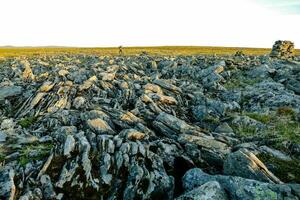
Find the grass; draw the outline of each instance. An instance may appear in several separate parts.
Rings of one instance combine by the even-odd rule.
[[[40,160],[48,156],[53,146],[52,144],[39,144],[37,145],[29,145],[23,148],[22,149],[20,152],[20,156],[19,161],[21,166],[25,166],[28,163],[33,160]],[[32,157],[33,156],[29,156],[30,152],[32,152],[33,151],[37,151],[37,155]]]
[[[269,115],[265,114],[253,113],[244,113],[242,114],[265,124],[266,124],[268,128],[261,130],[257,130],[256,127],[246,126],[243,125],[239,126],[234,126],[232,127],[237,135],[241,137],[254,136],[259,136],[265,138],[270,138],[277,139],[278,142],[272,147],[280,148],[281,142],[286,141],[292,141],[293,143],[300,144],[300,124],[295,118],[294,112],[292,108],[284,107],[285,112],[281,112],[283,108],[278,108],[277,112],[271,113]]]
[[[234,131],[238,136],[243,137],[253,136],[257,134],[257,130],[256,127],[250,126],[242,125],[240,126],[234,126],[232,127]]]
[[[19,125],[23,128],[27,128],[31,126],[35,121],[36,123],[37,118],[35,117],[27,117],[23,119],[18,122]]]
[[[194,46],[160,46],[156,47],[123,47],[124,55],[134,55],[139,54],[145,52],[152,55],[214,55],[212,54],[221,55],[225,55],[234,54],[238,51],[242,51],[244,53],[248,55],[261,55],[270,53],[271,49],[267,48],[253,48],[231,47],[210,47],[202,46],[204,47]],[[119,55],[119,50],[117,47],[99,48],[67,48],[62,47],[54,48],[51,47],[47,48],[36,48],[32,47],[28,48],[24,48],[2,47],[0,50],[0,57],[32,56],[49,55],[54,55],[67,53],[74,54],[80,54],[103,55]],[[296,50],[296,54],[300,56],[300,50]]]
[[[300,162],[296,160],[284,161],[286,160],[281,160],[277,158],[265,153],[262,153],[257,155],[260,160],[265,163],[268,164],[272,165],[272,171],[278,178],[284,182],[293,182],[300,183],[300,170],[299,172],[300,166]]]
[[[266,114],[252,113],[246,112],[243,114],[249,117],[265,124],[269,123],[271,120],[271,116]]]
[[[225,88],[228,89],[243,88],[247,86],[251,86],[263,80],[264,79],[259,78],[249,79],[242,78],[240,76],[239,78],[235,78],[231,80],[226,82],[224,85]]]

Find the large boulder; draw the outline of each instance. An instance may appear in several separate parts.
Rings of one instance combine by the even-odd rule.
[[[238,176],[246,178],[258,180],[264,182],[277,183],[281,183],[281,181],[269,171],[265,165],[252,153],[250,151],[244,150],[239,150],[228,155],[228,156],[224,163],[224,174],[227,175]]]
[[[217,181],[210,181],[212,182],[208,182],[184,194],[177,198],[175,199],[178,200],[188,200],[186,199],[193,200],[227,200],[228,198],[226,193],[224,190]]]

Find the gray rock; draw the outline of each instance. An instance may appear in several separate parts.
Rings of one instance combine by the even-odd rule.
[[[163,112],[157,116],[155,120],[163,124],[168,127],[174,131],[178,133],[183,133],[189,129],[192,128],[182,120],[181,120],[174,116]]]
[[[220,124],[214,131],[214,132],[219,133],[223,133],[227,134],[232,135],[233,131],[234,132],[232,128],[228,125],[229,124],[225,122],[225,123]]]
[[[0,168],[0,195],[1,199],[14,200],[16,196],[16,187],[14,181],[15,171],[12,169],[8,167],[3,167],[5,168]]]
[[[9,129],[13,129],[15,125],[15,123],[13,119],[4,119],[1,123],[1,128],[2,130]]]
[[[0,143],[5,142],[7,137],[7,134],[3,133],[5,132],[0,131]]]
[[[281,181],[269,171],[265,165],[252,153],[246,150],[242,151],[238,151],[231,153],[227,156],[227,158],[224,163],[224,175],[239,176],[245,178],[247,178],[257,180],[264,182],[277,183],[281,183]]]
[[[286,161],[290,161],[292,160],[290,156],[278,150],[265,146],[261,146],[260,148],[259,146],[259,150],[262,152],[269,154],[278,159]]]
[[[0,100],[2,100],[9,97],[13,97],[21,94],[23,90],[22,87],[18,86],[10,86],[8,87],[1,87],[0,90]]]
[[[56,194],[53,187],[51,180],[51,178],[47,175],[42,175],[40,179],[41,184],[43,192],[43,197],[46,199],[55,199],[56,195]]]
[[[224,190],[217,181],[210,181],[184,194],[177,198],[175,199],[178,200],[187,200],[185,199],[194,200],[227,200],[228,198],[226,193]]]
[[[81,108],[85,103],[86,102],[85,98],[80,96],[81,97],[76,97],[73,102],[73,106],[77,109]]]
[[[65,142],[64,147],[64,156],[70,157],[70,153],[74,150],[75,146],[75,140],[73,136],[72,135],[68,135]]]
[[[259,79],[257,78],[265,79],[270,77],[270,75],[275,73],[275,69],[270,68],[268,65],[265,64],[260,66],[255,67],[247,72],[247,77],[249,77],[251,79]]]
[[[296,193],[297,186],[293,188],[287,184],[279,184],[265,183],[254,180],[247,179],[239,177],[231,176],[215,175],[211,175],[207,174],[197,167],[186,172],[182,179],[184,189],[187,191],[190,191],[208,182],[215,181],[219,182],[220,186],[224,188],[228,195],[229,199],[235,200],[246,199],[244,200],[260,199],[267,200],[272,199],[276,200],[291,199],[297,199],[300,197]]]
[[[107,122],[99,118],[95,118],[97,119],[88,120],[87,123],[87,124],[91,130],[92,130],[99,134],[105,134],[103,133],[113,134],[115,133],[111,127],[109,126]]]

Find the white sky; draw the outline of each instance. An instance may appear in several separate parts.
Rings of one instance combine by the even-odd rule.
[[[255,0],[0,0],[0,46],[8,45],[23,46],[44,46],[49,45],[72,46],[150,46],[173,45],[214,46],[238,46],[271,47],[275,40],[281,39],[294,41],[297,48],[300,48],[300,14],[295,13],[281,12]],[[287,2],[292,0],[283,0]]]

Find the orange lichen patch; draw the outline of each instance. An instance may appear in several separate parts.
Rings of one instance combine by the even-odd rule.
[[[51,90],[53,88],[55,84],[49,81],[45,81],[47,82],[44,82],[42,86],[41,86],[39,90],[42,92],[47,92]]]
[[[97,77],[95,76],[93,76],[91,77],[82,84],[84,85],[80,85],[79,88],[80,91],[85,90],[90,88],[97,79]]]
[[[130,122],[142,122],[142,120],[134,115],[134,114],[130,112],[126,112],[125,114],[121,115],[120,119],[123,121]]]
[[[99,118],[95,118],[97,119],[88,120],[87,123],[90,128],[95,131],[101,134],[102,133],[112,133],[114,132],[111,128],[107,123],[107,122]]]
[[[47,111],[50,112],[55,112],[60,109],[63,109],[67,106],[68,102],[68,98],[66,97],[62,97],[64,98],[59,99],[53,106],[48,108]]]
[[[218,74],[224,71],[224,67],[223,66],[219,66],[221,67],[216,68],[214,72]]]
[[[157,85],[149,83],[148,83],[144,86],[145,92],[146,93],[150,93],[152,92],[161,94],[163,93],[160,87]]]
[[[58,72],[59,76],[64,76],[68,74],[69,72],[66,70],[61,70]]]
[[[36,106],[45,95],[47,93],[41,92],[39,92],[34,98],[31,102],[30,106],[33,108],[35,106]]]
[[[137,131],[130,131],[127,136],[128,139],[131,140],[141,140],[145,138],[145,134],[141,132]]]

